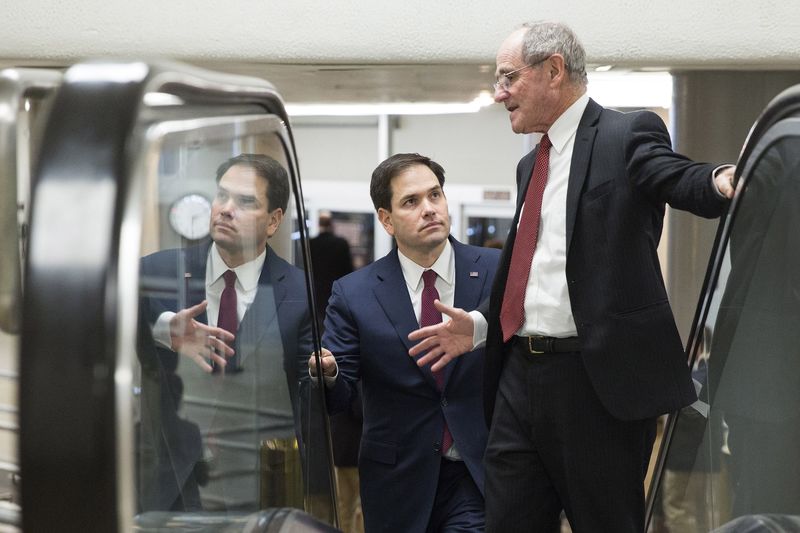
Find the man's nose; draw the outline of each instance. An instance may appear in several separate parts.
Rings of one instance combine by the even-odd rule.
[[[226,216],[232,216],[235,209],[235,204],[233,199],[229,199],[221,203],[220,208],[220,213]]]
[[[508,91],[504,89],[501,87],[495,87],[494,92],[494,100],[496,103],[500,103],[508,97]]]
[[[435,213],[435,209],[434,205],[429,199],[425,199],[424,201],[423,199],[422,205],[423,215],[426,216]]]

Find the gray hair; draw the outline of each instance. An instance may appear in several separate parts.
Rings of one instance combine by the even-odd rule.
[[[522,46],[522,55],[526,64],[532,65],[544,60],[551,55],[557,53],[563,56],[569,79],[574,83],[583,87],[587,86],[587,77],[585,63],[585,51],[575,33],[565,24],[553,22],[538,21],[525,23],[521,27],[527,30],[525,34]]]

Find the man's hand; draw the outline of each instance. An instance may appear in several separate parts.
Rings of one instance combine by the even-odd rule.
[[[736,166],[729,166],[718,171],[714,178],[714,182],[717,188],[722,195],[729,199],[733,198],[734,192],[734,188],[733,183]]]
[[[326,347],[321,349],[322,354],[321,359],[322,370],[325,377],[331,377],[336,375],[337,366],[333,355]],[[312,377],[317,377],[316,353],[312,353],[308,361],[309,372]]]
[[[423,339],[409,350],[409,355],[413,357],[426,351],[425,355],[417,360],[418,366],[423,366],[432,362],[431,371],[438,371],[455,358],[473,349],[474,324],[472,318],[465,310],[444,305],[438,299],[433,301],[436,309],[450,317],[450,321],[421,328],[410,333],[408,337],[411,341]]]
[[[170,322],[171,345],[173,350],[191,359],[206,372],[212,372],[212,367],[207,361],[211,360],[217,365],[224,368],[226,364],[226,357],[233,356],[234,350],[228,345],[234,340],[235,336],[223,328],[213,327],[199,322],[194,318],[206,311],[207,301],[202,302],[194,306],[180,311],[173,316]]]

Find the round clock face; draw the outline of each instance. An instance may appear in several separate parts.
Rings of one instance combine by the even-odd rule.
[[[169,213],[169,221],[172,227],[178,234],[187,239],[194,240],[202,238],[209,234],[209,224],[211,212],[211,205],[208,199],[201,195],[197,194],[188,194],[178,199],[171,207]]]

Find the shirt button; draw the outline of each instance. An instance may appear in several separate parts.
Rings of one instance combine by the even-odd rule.
[[[434,442],[433,447],[434,454],[435,453],[439,453],[441,450],[441,444],[438,442]]]
[[[446,398],[442,398],[440,403],[442,407],[447,407],[448,403]]]

